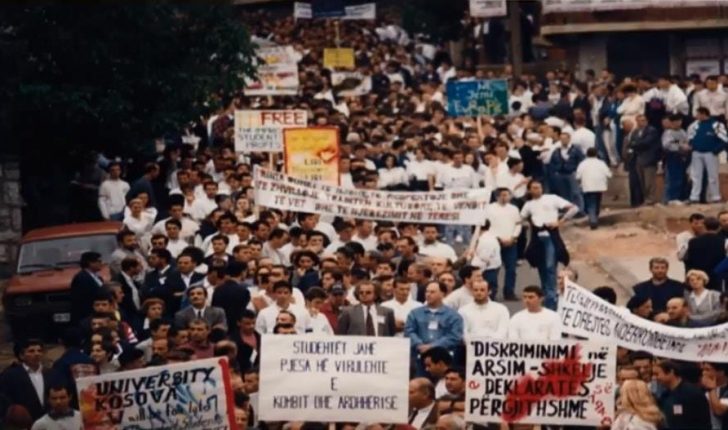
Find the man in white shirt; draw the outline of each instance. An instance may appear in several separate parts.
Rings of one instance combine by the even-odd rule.
[[[417,430],[421,430],[428,426],[436,423],[438,413],[435,400],[435,388],[431,381],[426,378],[415,378],[410,381],[409,386],[409,404],[411,409],[408,420],[408,425]]]
[[[505,269],[503,294],[506,301],[514,301],[518,300],[515,294],[516,274],[518,255],[518,251],[517,242],[522,230],[521,219],[520,213],[517,207],[511,203],[511,193],[507,188],[502,188],[495,191],[497,201],[488,205],[486,213],[490,227],[489,231],[496,237],[500,245],[501,266]],[[491,297],[496,297],[496,291],[493,291],[491,286]]]
[[[723,89],[719,88],[718,81],[715,76],[710,76],[706,78],[705,85],[707,87],[700,91],[696,94],[693,109],[693,116],[696,116],[697,109],[701,107],[707,108],[711,117],[722,118],[726,117],[726,106],[728,103],[728,95]]]
[[[452,155],[452,164],[440,170],[437,182],[444,190],[453,189],[457,189],[478,188],[481,180],[474,170],[470,165],[464,164],[464,152],[458,151]],[[448,243],[462,242],[463,243],[469,243],[471,236],[471,227],[462,225],[446,225],[444,235],[444,241]]]
[[[178,257],[185,248],[189,246],[189,243],[180,238],[181,224],[179,220],[174,219],[170,219],[165,222],[166,235],[168,239],[166,247],[174,258]]]
[[[545,304],[548,309],[556,310],[558,298],[556,287],[556,270],[560,252],[566,251],[558,231],[559,227],[567,220],[575,215],[578,211],[577,207],[561,197],[551,194],[543,194],[543,187],[541,182],[533,179],[529,185],[529,191],[531,198],[524,206],[521,211],[521,215],[524,221],[530,221],[532,238],[531,242],[532,250],[535,255],[534,261],[528,260],[531,264],[538,267],[540,281],[545,297]],[[564,215],[559,219],[559,211],[565,211]]]
[[[577,166],[576,175],[576,179],[580,182],[584,200],[585,210],[589,219],[590,228],[593,230],[597,228],[601,204],[602,193],[608,190],[608,182],[612,175],[612,172],[605,162],[597,158],[597,152],[596,148],[589,148],[586,152],[586,158]]]
[[[124,210],[126,205],[126,201],[125,197],[130,188],[129,184],[120,178],[121,174],[121,164],[114,162],[109,164],[108,169],[109,177],[101,183],[99,190],[98,205],[100,211],[103,218],[107,220],[111,220],[122,221],[124,216]]]
[[[273,291],[276,298],[276,302],[260,311],[256,320],[256,330],[260,335],[272,333],[275,326],[278,314],[282,311],[287,311],[294,315],[296,320],[295,323],[296,332],[301,334],[306,333],[310,325],[309,320],[310,318],[308,312],[303,306],[303,304],[293,304],[291,299],[293,290],[289,283],[285,281],[277,281],[273,287]]]
[[[405,278],[399,278],[395,279],[395,286],[393,292],[393,297],[391,300],[383,302],[382,306],[392,309],[394,313],[396,333],[395,332],[395,337],[403,337],[405,324],[409,313],[415,308],[422,306],[422,304],[411,297],[411,286],[409,281]]]
[[[159,221],[154,225],[151,231],[151,235],[158,234],[164,234],[166,231],[166,223],[168,220],[175,219],[179,221],[181,225],[180,238],[185,241],[191,241],[199,229],[199,224],[184,214],[184,199],[179,199],[179,200],[171,202],[169,208],[169,217]]]
[[[572,144],[580,148],[583,153],[586,153],[591,148],[595,148],[596,142],[596,137],[595,133],[586,127],[586,121],[583,116],[579,116],[574,119],[575,129],[571,136],[571,140]]]
[[[481,228],[481,233],[476,242],[472,257],[471,264],[482,270],[483,277],[488,283],[491,288],[491,298],[494,299],[497,293],[498,275],[501,265],[501,251],[498,239],[494,233],[490,231],[490,222],[486,219],[485,223]]]
[[[369,220],[357,219],[355,223],[356,227],[356,234],[352,237],[352,241],[359,243],[364,247],[365,251],[372,251],[376,250],[377,244],[377,237],[374,233],[373,222]]]
[[[706,232],[705,223],[705,216],[701,213],[694,213],[689,216],[689,222],[690,226],[689,230],[683,231],[676,236],[677,256],[679,260],[683,261],[687,252],[689,241],[693,238]],[[721,216],[726,217],[728,214],[721,213],[719,216],[719,220]]]
[[[212,180],[208,180],[203,183],[204,196],[196,197],[190,210],[192,218],[199,222],[205,219],[211,212],[217,208],[217,203],[215,199],[218,191],[218,184]]]
[[[31,430],[49,430],[80,429],[82,428],[81,416],[79,411],[72,409],[70,405],[71,397],[67,387],[59,384],[55,384],[49,387],[48,396],[49,412],[34,423]]]
[[[473,302],[464,306],[458,311],[463,318],[464,328],[464,339],[467,344],[468,339],[474,337],[486,337],[498,339],[507,339],[510,316],[509,312],[506,306],[489,299],[489,288],[486,281],[474,281],[472,288]]]
[[[445,376],[453,360],[453,358],[447,349],[440,347],[435,347],[430,349],[421,355],[423,360],[426,373],[429,375],[429,379],[435,384],[435,398],[439,398],[447,394],[447,390],[445,386]]]
[[[525,308],[513,315],[510,321],[508,335],[509,339],[518,340],[536,340],[540,341],[549,340],[561,340],[561,329],[562,325],[558,314],[551,310],[543,307],[544,294],[540,287],[534,286],[526,286],[523,292],[523,301]]]
[[[434,257],[440,257],[448,259],[453,262],[457,260],[457,255],[454,250],[450,245],[438,241],[439,232],[436,225],[432,224],[428,224],[423,226],[422,230],[423,234],[423,242],[421,246],[419,246],[419,253],[425,256]]]
[[[483,280],[481,271],[478,267],[471,265],[466,265],[459,270],[458,275],[463,280],[463,285],[453,291],[444,299],[443,303],[456,311],[467,304],[473,301],[473,298],[471,289],[474,282]]]

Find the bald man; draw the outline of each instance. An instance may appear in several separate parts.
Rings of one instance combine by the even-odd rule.
[[[677,327],[692,328],[704,327],[704,325],[698,321],[694,320],[690,317],[690,311],[685,299],[681,297],[678,297],[668,300],[666,308],[668,319],[666,324]]]
[[[438,415],[438,411],[436,407],[435,396],[435,388],[431,381],[426,378],[415,378],[410,381],[409,386],[409,402],[411,410],[409,415],[408,424],[418,430],[421,430],[429,425],[437,423]]]
[[[446,415],[442,415],[437,421],[436,426],[436,430],[465,430],[466,425],[465,421],[461,416],[452,414],[448,414]]]

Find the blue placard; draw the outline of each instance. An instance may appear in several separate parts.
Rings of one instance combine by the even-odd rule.
[[[453,116],[474,116],[487,115],[492,116],[508,114],[509,109],[508,104],[508,86],[506,80],[493,80],[459,81],[449,80],[446,87],[447,95],[447,107],[448,115]]]

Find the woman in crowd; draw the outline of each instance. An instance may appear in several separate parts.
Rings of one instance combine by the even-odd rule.
[[[689,270],[686,276],[686,282],[691,291],[685,295],[689,307],[691,319],[710,325],[714,324],[722,311],[721,304],[721,295],[719,291],[705,289],[710,277],[705,272],[698,270]]]
[[[658,430],[663,421],[663,417],[646,383],[641,380],[634,379],[625,381],[620,390],[620,397],[618,401],[618,413],[614,422],[611,428],[613,430]]]

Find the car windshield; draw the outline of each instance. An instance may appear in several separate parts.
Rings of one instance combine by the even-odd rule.
[[[82,252],[93,251],[100,253],[104,262],[108,263],[111,254],[116,246],[115,234],[92,235],[33,241],[23,244],[20,249],[17,273],[24,273],[60,267],[66,267],[79,264]]]

